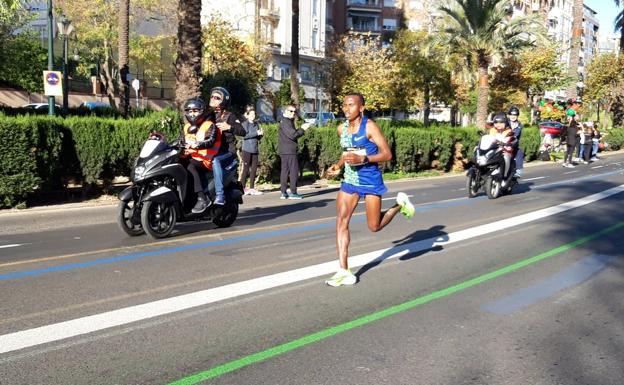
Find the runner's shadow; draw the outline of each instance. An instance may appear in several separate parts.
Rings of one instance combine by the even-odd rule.
[[[397,257],[402,261],[406,261],[417,257],[432,251],[440,251],[444,248],[438,243],[448,241],[448,234],[442,230],[446,227],[442,225],[437,225],[425,230],[420,230],[399,240],[393,241],[395,246],[387,250],[381,255],[371,262],[361,267],[355,274],[358,278],[366,273],[366,272],[382,263],[385,260],[393,257]]]

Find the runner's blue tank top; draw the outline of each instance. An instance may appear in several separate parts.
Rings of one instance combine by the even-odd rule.
[[[383,181],[382,175],[377,163],[370,163],[362,165],[353,165],[345,164],[345,168],[343,184],[347,184],[351,186],[344,186],[343,190],[350,193],[356,192],[362,195],[370,194],[381,195],[387,191]],[[366,125],[368,119],[364,116],[357,132],[352,135],[349,131],[349,127],[348,120],[344,123],[340,140],[340,144],[344,151],[357,151],[368,156],[374,155],[378,153],[378,148],[376,144],[368,139],[366,132]]]

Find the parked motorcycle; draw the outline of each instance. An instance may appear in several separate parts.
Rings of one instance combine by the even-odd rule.
[[[212,171],[205,170],[202,182],[206,195],[209,199],[209,207],[201,213],[190,212],[196,202],[196,195],[192,190],[192,178],[185,168],[186,159],[181,156],[184,149],[184,143],[174,141],[169,145],[162,134],[153,131],[147,139],[142,148],[131,173],[132,185],[123,190],[119,195],[117,222],[122,230],[130,236],[137,236],[145,233],[154,238],[165,238],[174,230],[176,222],[195,221],[212,221],[217,227],[230,227],[237,218],[240,203],[242,205],[243,188],[238,179],[237,171],[238,161],[234,159],[224,167],[224,191],[226,198],[226,205],[214,205],[215,193]]]
[[[483,187],[489,199],[495,199],[502,195],[511,194],[512,190],[518,183],[515,174],[516,167],[514,158],[511,161],[511,165],[508,178],[504,181],[504,161],[503,144],[492,135],[482,135],[475,149],[473,158],[471,160],[471,165],[467,172],[466,188],[468,193],[469,198],[476,196],[480,189]]]

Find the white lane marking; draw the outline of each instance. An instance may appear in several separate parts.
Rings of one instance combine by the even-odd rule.
[[[537,177],[526,179],[523,180],[525,181],[530,181],[542,179],[548,178],[550,176],[539,176],[541,177]]]
[[[310,279],[333,273],[338,266],[336,260],[319,264],[230,284],[196,292],[84,317],[3,335],[0,336],[0,354],[65,339],[185,310]],[[437,246],[447,245],[492,233],[538,220],[593,203],[624,191],[624,184],[601,192],[569,202],[506,219],[448,234],[390,248],[375,251],[351,257],[349,261],[351,268],[398,257],[410,253],[427,250]]]
[[[25,244],[8,244],[4,245],[0,245],[0,249],[3,248],[9,248],[18,247],[23,245]]]
[[[579,171],[570,171],[562,173],[565,175],[568,174],[576,173]]]
[[[590,168],[594,169],[597,169],[605,167],[606,166],[594,166]]]

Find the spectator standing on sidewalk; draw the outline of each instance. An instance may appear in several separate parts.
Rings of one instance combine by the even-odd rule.
[[[577,119],[578,119],[576,114],[572,109],[572,113],[568,109],[568,126],[566,130],[566,154],[564,162],[562,167],[574,168],[573,159],[575,151],[577,144],[577,134],[579,129]]]
[[[523,170],[524,154],[523,150],[520,147],[520,140],[522,132],[523,126],[518,119],[520,112],[518,108],[512,105],[508,112],[508,118],[510,126],[514,135],[516,139],[516,143],[517,148],[515,157],[516,167],[515,176],[518,178],[522,177]]]
[[[338,126],[337,131],[343,152],[339,161],[327,170],[327,176],[332,177],[337,177],[344,165],[344,177],[336,199],[337,218],[336,223],[336,241],[339,260],[339,270],[325,282],[331,286],[352,285],[357,282],[357,278],[350,270],[348,266],[348,253],[350,241],[349,223],[360,199],[364,197],[368,228],[373,232],[378,232],[391,222],[395,215],[400,212],[408,219],[414,215],[415,210],[405,193],[399,192],[396,198],[396,204],[384,212],[381,211],[381,197],[387,190],[378,163],[388,161],[392,159],[391,151],[385,138],[378,125],[364,115],[364,97],[358,93],[352,93],[345,96],[342,108],[347,120],[342,125]]]
[[[599,131],[598,127],[597,122],[593,122],[593,127],[592,148],[592,154],[591,161],[595,161],[599,160],[598,156],[597,156],[599,149],[599,144],[601,137],[600,131]]]
[[[253,106],[246,106],[244,116],[246,120],[242,124],[247,134],[243,138],[242,149],[243,169],[241,177],[241,181],[246,195],[261,195],[262,193],[254,188],[259,155],[258,144],[263,134],[263,132],[256,120],[256,113]],[[245,188],[248,176],[249,178],[249,188]]]
[[[290,103],[284,108],[283,117],[279,125],[278,140],[278,152],[281,162],[280,185],[281,194],[280,199],[302,199],[302,196],[297,193],[297,182],[299,171],[299,166],[297,157],[298,147],[298,139],[304,135],[306,130],[311,126],[306,122],[298,130],[295,125],[296,111],[296,107]],[[290,180],[290,195],[287,191]]]

